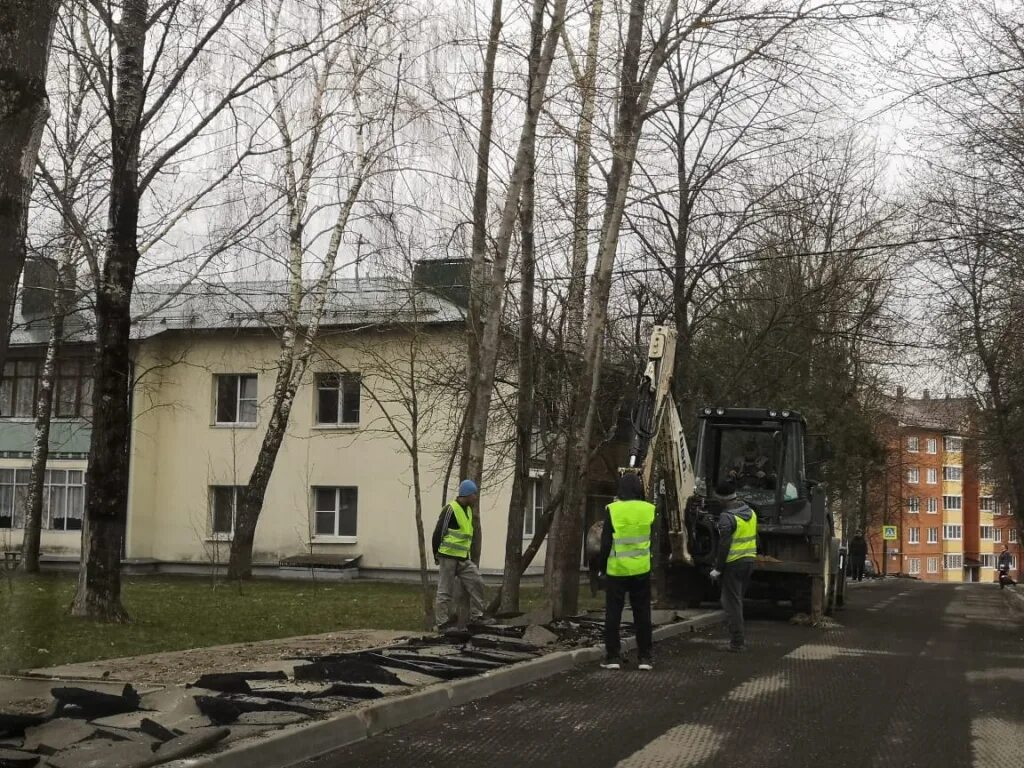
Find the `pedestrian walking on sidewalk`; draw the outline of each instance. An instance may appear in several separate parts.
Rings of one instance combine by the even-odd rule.
[[[1008,550],[1008,546],[1004,545],[1003,550],[1000,554],[998,560],[998,576],[1000,588],[1004,589],[1006,585],[1015,586],[1016,582],[1012,580],[1009,573],[1012,563],[1012,557]]]
[[[742,652],[746,649],[744,628],[743,601],[750,582],[757,553],[757,517],[753,510],[736,496],[735,484],[725,479],[716,486],[716,494],[724,505],[719,517],[718,526],[720,541],[715,567],[710,574],[712,580],[721,579],[721,601],[730,634],[729,651]]]
[[[435,604],[435,620],[439,632],[452,627],[457,623],[457,618],[451,614],[453,592],[456,582],[460,583],[470,598],[470,623],[489,623],[484,617],[484,583],[477,567],[470,557],[474,537],[473,508],[478,501],[478,486],[468,478],[460,483],[457,497],[446,505],[439,518],[432,537],[432,544],[435,562],[439,567],[439,573]]]
[[[653,643],[651,615],[651,531],[655,517],[655,506],[644,500],[642,481],[638,475],[631,473],[620,477],[616,500],[606,507],[599,559],[599,571],[605,575],[605,635],[606,657],[601,666],[607,669],[621,669],[621,642],[619,633],[626,595],[629,595],[638,650],[638,669],[653,670],[652,647]]]
[[[858,582],[863,581],[867,551],[867,544],[862,531],[858,530],[855,535],[850,541],[849,546],[849,555],[851,567],[851,575],[852,579]]]

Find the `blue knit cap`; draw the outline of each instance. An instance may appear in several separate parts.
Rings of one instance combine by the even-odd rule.
[[[463,497],[469,497],[478,492],[478,487],[472,480],[466,479],[461,482],[458,489],[458,496]]]

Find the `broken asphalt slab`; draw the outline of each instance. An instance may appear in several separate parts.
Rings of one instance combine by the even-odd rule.
[[[0,768],[32,768],[38,764],[41,758],[40,755],[30,753],[15,749],[11,749],[0,746]]]
[[[197,756],[171,764],[166,768],[285,768],[447,709],[568,671],[579,664],[596,662],[604,652],[601,646],[591,646],[573,650],[559,651],[538,657],[534,654],[508,654],[517,658],[508,666],[485,672],[470,679],[440,682],[418,691],[368,702],[360,708],[347,710],[322,720],[288,727],[273,733],[235,742],[221,752]],[[654,640],[661,641],[721,623],[723,615],[722,611],[709,611],[681,622],[655,627]],[[633,638],[623,640],[624,651],[636,647]],[[484,653],[495,655],[508,653],[492,649]]]

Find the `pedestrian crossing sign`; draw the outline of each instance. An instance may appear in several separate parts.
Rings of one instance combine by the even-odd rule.
[[[882,527],[883,539],[887,541],[893,541],[898,539],[897,526],[886,525]]]

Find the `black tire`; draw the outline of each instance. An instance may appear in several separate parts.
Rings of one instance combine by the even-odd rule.
[[[790,598],[794,613],[810,615],[812,608],[812,583],[809,577],[797,586],[793,586]]]

